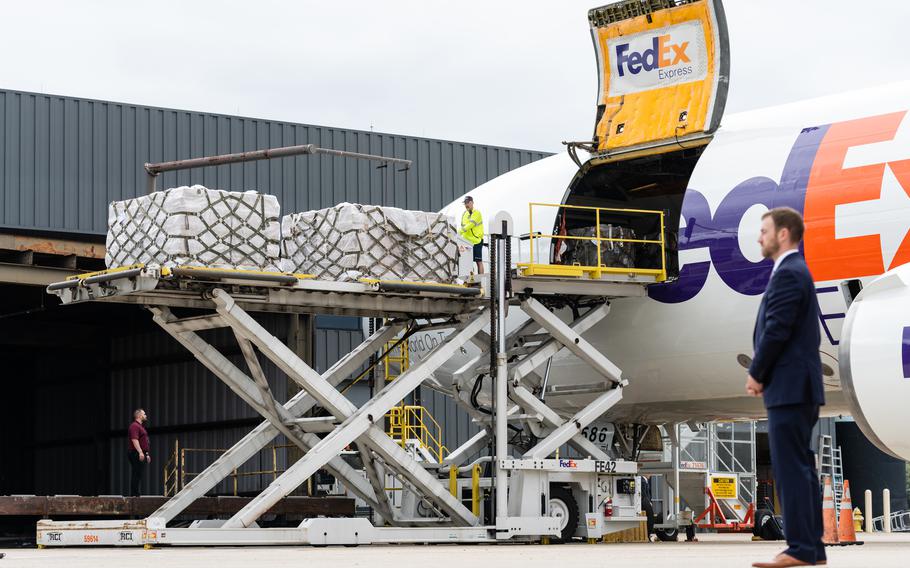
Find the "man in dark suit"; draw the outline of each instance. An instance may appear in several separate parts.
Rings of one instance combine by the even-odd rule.
[[[812,430],[819,417],[819,407],[825,403],[821,377],[819,311],[813,279],[799,250],[804,230],[802,216],[791,208],[774,208],[763,216],[759,240],[763,256],[774,260],[772,275],[759,309],[754,332],[754,356],[746,383],[747,394],[763,397],[768,414],[768,429],[772,463],[778,494],[783,506],[784,527],[788,548],[770,562],[752,564],[759,568],[776,568],[827,564],[822,537],[823,532],[820,488],[810,441]]]

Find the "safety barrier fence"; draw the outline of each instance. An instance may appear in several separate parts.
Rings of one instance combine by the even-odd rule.
[[[194,470],[194,461],[191,456],[213,456],[211,462],[227,450],[226,449],[216,448],[180,448],[179,440],[175,440],[173,449],[163,467],[163,491],[165,497],[173,496],[185,486],[193,478],[202,472]],[[271,456],[271,468],[246,471],[235,468],[229,476],[232,495],[237,496],[239,489],[239,480],[246,477],[269,476],[274,480],[286,469],[279,467],[279,451],[289,448],[296,447],[292,444],[277,444],[264,448],[265,454]]]
[[[665,218],[665,211],[538,203],[531,202],[529,206],[529,232],[525,237],[529,242],[529,262],[517,262],[518,269],[525,276],[586,277],[599,279],[606,275],[650,276],[657,282],[667,281]],[[534,226],[535,211],[542,208],[557,208],[557,234],[542,231]],[[657,238],[633,238],[633,233],[627,225],[634,219],[646,219],[653,216],[651,224],[657,226]],[[566,229],[566,216],[570,214],[583,220],[583,229]],[[577,253],[564,260],[563,252],[571,248]],[[548,256],[542,255],[538,246],[544,242],[548,251]],[[649,257],[651,266],[643,266],[642,257]],[[649,249],[656,249],[656,254],[643,254]],[[624,222],[617,223],[617,218]]]

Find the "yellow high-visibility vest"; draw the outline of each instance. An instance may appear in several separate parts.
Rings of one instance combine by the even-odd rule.
[[[459,234],[471,243],[475,245],[483,241],[484,228],[481,213],[475,209],[469,213],[466,209],[462,215],[461,224],[461,229]]]

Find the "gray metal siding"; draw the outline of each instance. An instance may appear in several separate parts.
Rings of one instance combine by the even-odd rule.
[[[546,153],[405,136],[91,100],[0,89],[0,227],[94,234],[105,233],[107,206],[111,201],[138,196],[146,191],[145,163],[308,143],[327,148],[373,153],[414,160],[411,170],[402,173],[393,167],[377,168],[374,162],[319,156],[305,156],[161,174],[159,188],[200,183],[211,188],[260,191],[278,196],[283,213],[327,207],[343,201],[399,206],[410,209],[434,211],[478,185],[509,170],[545,157]]]
[[[179,344],[162,330],[154,328],[146,333],[112,337],[110,383],[111,429],[115,430],[129,424],[131,410],[140,406],[148,410],[153,427],[175,427],[186,425],[231,421],[257,417],[256,412],[244,402]],[[200,335],[220,349],[230,361],[245,371],[246,365],[229,329],[223,328],[204,332]],[[276,396],[283,396],[286,390],[286,376],[265,358],[260,358],[263,369]],[[284,335],[282,318],[259,318],[265,327],[280,335]]]

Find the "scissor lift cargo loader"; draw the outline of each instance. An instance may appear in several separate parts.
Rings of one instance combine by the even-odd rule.
[[[507,293],[509,224],[503,221],[503,234],[494,237],[494,263],[489,290],[471,286],[371,281],[349,282],[320,281],[305,275],[211,269],[138,266],[92,274],[54,284],[47,288],[66,304],[92,301],[140,304],[148,309],[157,323],[265,419],[148,518],[132,521],[38,521],[37,541],[40,546],[109,545],[120,546],[165,545],[365,544],[383,542],[492,542],[511,539],[530,540],[561,536],[566,521],[550,508],[550,485],[558,482],[572,487],[583,518],[574,534],[591,538],[638,526],[640,506],[635,463],[612,459],[578,433],[620,400],[624,383],[617,368],[580,335],[608,313],[608,299],[644,295],[644,284],[632,278],[556,282],[546,278],[513,278],[510,283],[519,294]],[[495,491],[490,525],[451,492],[445,469],[417,461],[381,429],[386,413],[433,375],[434,371],[470,341],[494,357],[495,396],[492,416],[479,416],[485,430],[451,453],[442,466],[461,465],[492,436],[495,440],[494,477],[485,481]],[[386,317],[387,323],[324,373],[318,373],[249,314],[256,311]],[[188,528],[171,528],[168,523],[281,433],[304,454],[239,512],[227,520],[197,522]],[[366,518],[308,518],[295,528],[259,528],[256,520],[320,469],[331,471],[350,493],[366,502],[383,521],[375,525]],[[605,375],[605,393],[570,419],[559,416],[526,388],[522,381],[564,347]],[[450,328],[447,338],[432,352],[358,408],[336,387],[404,331]],[[508,421],[520,417],[539,421],[549,433],[522,456],[512,456],[508,450]],[[283,404],[275,398],[262,371],[261,356],[269,359],[303,390]],[[225,327],[232,329],[248,369],[239,368],[198,332]],[[589,312],[568,324],[546,307],[556,295],[596,298]],[[384,481],[389,472],[423,505],[424,517],[391,507]],[[532,322],[508,337],[502,332],[509,302],[524,311]],[[543,330],[545,339],[516,357],[509,342],[530,328]],[[567,442],[582,450],[585,459],[552,459],[554,452]],[[347,446],[359,451],[364,470],[362,474],[339,456]],[[205,309],[202,315],[178,317],[172,309]],[[328,417],[307,417],[309,409],[324,408]],[[612,498],[613,514],[605,517],[602,503]]]

